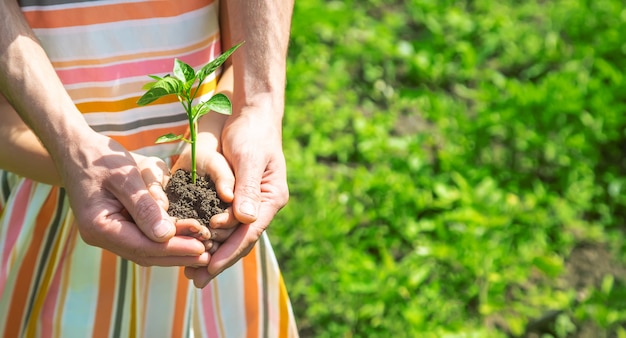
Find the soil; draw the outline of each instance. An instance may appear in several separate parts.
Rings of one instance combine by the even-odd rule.
[[[192,182],[190,172],[179,169],[173,175],[165,188],[169,201],[168,215],[182,219],[195,218],[203,225],[208,227],[210,219],[213,215],[223,212],[229,205],[218,198],[214,182],[207,176],[198,176],[194,185]]]
[[[626,265],[615,260],[606,245],[597,243],[587,242],[582,242],[574,247],[566,261],[566,271],[562,279],[566,288],[576,290],[578,300],[584,299],[591,290],[600,288],[603,278],[608,275],[612,275],[615,279],[617,283],[626,283]],[[527,328],[527,332],[525,336],[530,338],[543,337],[543,334],[551,334],[555,336],[553,330],[557,316],[565,310],[558,311],[548,311],[540,318],[530,322]],[[576,326],[576,331],[568,335],[568,337],[575,338],[596,338],[601,330],[593,322],[586,321],[574,323]],[[609,332],[609,337],[614,336],[615,332]]]

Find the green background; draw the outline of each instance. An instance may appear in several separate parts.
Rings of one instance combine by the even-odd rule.
[[[296,0],[289,57],[284,140],[291,196],[289,204],[279,213],[269,229],[303,337],[497,337],[516,336],[557,337],[626,337],[626,248],[625,244],[626,186],[626,11],[622,0],[499,1],[371,0],[351,1]]]

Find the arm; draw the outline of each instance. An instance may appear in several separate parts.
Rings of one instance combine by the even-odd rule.
[[[204,286],[213,278],[249,252],[279,210],[287,203],[288,197],[285,160],[282,150],[282,121],[284,106],[284,92],[286,73],[286,59],[293,5],[293,0],[252,1],[248,0],[221,1],[221,23],[222,41],[224,50],[244,40],[244,44],[232,57],[232,66],[234,71],[233,114],[226,121],[221,136],[221,145],[224,156],[233,168],[235,179],[233,206],[234,215],[242,223],[219,248],[212,257],[207,270],[196,274],[196,286]]]
[[[1,94],[0,97],[0,120],[3,122],[0,125],[0,139],[3,146],[0,149],[0,169],[10,171],[34,180],[52,185],[60,185],[61,181],[53,161],[46,150],[39,141],[36,136],[21,119],[17,113]],[[19,154],[19,161],[16,161],[16,154]]]
[[[52,65],[24,18],[16,0],[0,0],[0,91],[27,125],[41,141],[56,167],[61,183],[65,188],[77,221],[79,231],[83,240],[89,244],[107,249],[123,257],[144,265],[192,265],[208,259],[201,242],[190,238],[172,238],[176,231],[174,225],[165,212],[151,196],[133,157],[117,143],[108,138],[93,131],[86,123],[65,90]]]

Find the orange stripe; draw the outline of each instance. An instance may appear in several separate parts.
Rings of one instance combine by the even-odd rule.
[[[117,256],[110,252],[105,250],[101,250],[101,257],[98,290],[98,297],[96,305],[96,316],[93,331],[93,337],[108,337],[111,326],[111,318],[113,314],[113,308],[116,295],[116,287],[117,283],[116,278],[118,274],[117,267]]]
[[[138,59],[151,59],[165,57],[171,57],[188,54],[188,53],[205,48],[210,45],[219,38],[219,32],[207,38],[194,44],[186,46],[182,48],[162,50],[141,53],[131,54],[127,54],[116,56],[102,58],[81,60],[57,61],[51,62],[56,69],[89,66],[94,66],[131,61],[135,61]]]
[[[188,299],[187,294],[189,287],[189,281],[184,275],[184,271],[182,267],[178,269],[178,278],[176,296],[175,304],[174,309],[175,310],[174,314],[172,332],[170,337],[174,338],[179,337],[183,337],[184,326],[186,321],[185,317],[187,313],[187,303]]]
[[[259,335],[259,301],[257,256],[257,250],[255,245],[250,253],[242,259],[244,287],[245,310],[247,334],[247,337],[252,337],[257,338]]]
[[[23,12],[26,18],[32,28],[58,28],[72,26],[80,26],[88,24],[98,24],[130,20],[150,19],[160,17],[172,17],[199,9],[213,2],[212,0],[192,1],[187,0],[185,1],[152,1],[140,3],[133,2],[108,5],[100,5],[89,7],[61,9],[55,10],[47,9],[31,11],[27,9]]]
[[[53,188],[44,203],[36,220],[35,228],[33,234],[29,247],[20,266],[16,281],[6,322],[8,326],[5,328],[4,337],[16,337],[20,335],[22,320],[26,318],[25,313],[27,300],[32,284],[40,249],[49,224],[57,207],[58,188]]]
[[[128,135],[120,136],[114,135],[110,137],[126,148],[129,151],[134,151],[143,147],[154,145],[157,138],[161,136],[169,133],[173,133],[177,135],[185,133],[188,128],[187,124],[181,126],[160,128],[138,132],[138,133]]]
[[[99,112],[120,112],[140,107],[137,103],[140,97],[132,97],[113,101],[93,101],[76,104],[77,108],[84,114]],[[216,88],[217,80],[215,77],[212,81],[203,83],[197,96],[199,96],[212,91]],[[168,95],[158,99],[153,104],[164,104],[178,102],[176,95]],[[146,81],[143,83],[149,82],[149,80],[146,76]]]

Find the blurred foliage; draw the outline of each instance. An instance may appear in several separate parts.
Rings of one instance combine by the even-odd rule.
[[[295,9],[289,58],[284,143],[289,171],[291,201],[278,215],[270,230],[303,337],[490,337],[525,336],[535,329],[547,337],[583,336],[588,329],[598,336],[626,337],[626,224],[626,128],[626,10],[620,0],[491,1],[374,0],[350,1],[297,0]],[[589,245],[609,252],[609,257],[592,263],[593,271],[577,270],[572,250]],[[586,283],[579,282],[585,275],[599,275]]]

